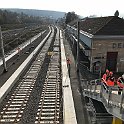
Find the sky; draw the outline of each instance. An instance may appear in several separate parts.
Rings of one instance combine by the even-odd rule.
[[[113,16],[116,10],[118,10],[120,14],[120,17],[124,16],[124,0],[1,0],[0,4],[0,8],[13,8],[30,9],[47,10],[61,11],[64,12],[71,12],[73,11],[77,14],[85,17],[88,16],[92,15],[103,16]]]

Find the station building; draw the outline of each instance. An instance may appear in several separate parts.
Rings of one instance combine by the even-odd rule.
[[[102,17],[86,18],[79,21],[80,33],[80,44],[82,45],[85,56],[86,55],[90,62],[90,70],[96,72],[102,70],[102,72],[104,72],[106,68],[114,72],[124,72],[124,19],[120,18],[116,16],[109,16],[107,17]],[[76,39],[77,37],[77,21],[74,21],[67,25],[67,30],[70,35],[70,36],[72,39]]]

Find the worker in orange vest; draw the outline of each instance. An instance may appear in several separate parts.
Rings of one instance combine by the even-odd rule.
[[[109,77],[109,70],[107,68],[106,71],[104,75],[103,74],[102,79],[105,79],[103,80],[107,81]]]
[[[118,89],[118,93],[120,96],[122,89],[123,91],[124,85],[124,73],[122,76],[117,79],[117,83],[118,87],[119,91]]]
[[[108,86],[114,86],[115,84],[115,77],[113,76],[113,72],[111,71],[110,70],[109,75],[107,82]]]

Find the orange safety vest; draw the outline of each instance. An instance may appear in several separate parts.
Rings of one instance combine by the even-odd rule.
[[[108,79],[107,84],[109,86],[114,86],[114,81],[112,81]]]

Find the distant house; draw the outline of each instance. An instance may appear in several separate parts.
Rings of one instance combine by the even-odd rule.
[[[84,48],[84,52],[87,57],[88,55],[88,57],[90,61],[90,67],[91,71],[96,71],[97,68],[98,70],[98,66],[101,66],[103,72],[106,68],[107,68],[112,71],[117,72],[124,72],[124,21],[123,19],[116,16],[109,16],[107,17],[103,17],[87,18],[80,20],[80,42]],[[67,30],[69,33],[71,38],[71,36],[72,36],[76,38],[77,36],[77,21],[74,21],[67,26]]]

